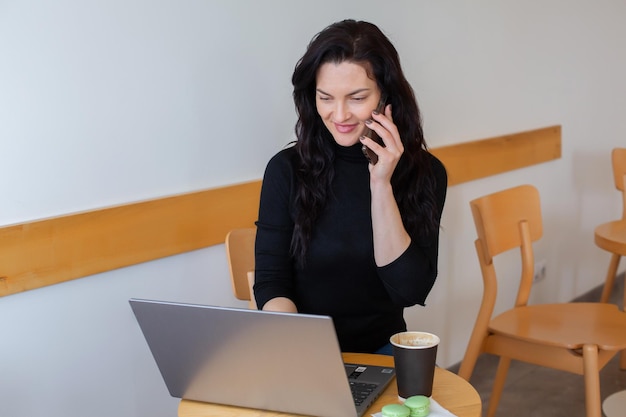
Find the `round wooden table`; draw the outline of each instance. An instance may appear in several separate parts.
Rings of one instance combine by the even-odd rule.
[[[481,400],[478,393],[466,380],[451,372],[441,368],[436,368],[433,389],[433,398],[443,407],[458,417],[480,417],[482,408]],[[292,415],[284,413],[258,410],[187,400],[181,400],[178,411],[178,417],[286,417]],[[393,366],[393,357],[384,355],[343,353],[344,362],[351,363],[359,363],[372,365]],[[395,379],[368,410],[365,416],[380,412],[384,404],[399,403]]]

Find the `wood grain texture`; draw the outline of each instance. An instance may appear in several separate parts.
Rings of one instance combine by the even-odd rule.
[[[223,243],[227,232],[233,228],[252,227],[257,217],[261,180],[129,204],[8,226],[0,227],[0,297],[164,257]],[[454,185],[484,177],[560,158],[561,152],[561,126],[551,127],[432,149],[445,165],[449,175],[449,185]]]
[[[553,160],[561,158],[561,126],[553,126],[545,128],[452,145],[436,148],[431,150],[445,165],[448,171],[448,185],[454,185]]]
[[[0,228],[0,295],[11,294],[143,262],[222,243],[228,231],[237,227],[252,227],[256,219],[260,188],[260,181],[247,183],[108,208]]]
[[[481,399],[477,391],[465,380],[453,373],[442,368],[436,367],[435,371],[432,396],[439,404],[457,417],[480,417],[482,409]],[[181,400],[178,410],[178,417],[301,417],[296,414],[223,405],[187,400]],[[344,362],[349,363],[383,366],[394,366],[393,356],[356,353],[342,353]],[[381,412],[383,406],[389,404],[399,404],[396,381],[394,379],[363,416],[368,416]]]

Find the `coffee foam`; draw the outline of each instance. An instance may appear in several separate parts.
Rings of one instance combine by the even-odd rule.
[[[402,347],[429,347],[439,344],[439,338],[435,335],[429,333],[419,332],[403,332],[392,336],[390,340],[392,344]]]

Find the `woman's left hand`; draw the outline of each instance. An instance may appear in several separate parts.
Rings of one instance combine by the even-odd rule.
[[[380,180],[389,182],[401,156],[404,151],[404,147],[397,128],[393,121],[391,109],[390,103],[385,108],[384,114],[376,112],[372,112],[372,119],[367,123],[367,127],[375,131],[383,141],[385,146],[380,145],[371,139],[366,137],[361,139],[363,143],[378,155],[378,161],[375,165],[370,164],[371,181]]]

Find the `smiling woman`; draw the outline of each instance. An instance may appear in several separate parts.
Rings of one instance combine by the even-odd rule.
[[[423,137],[420,114],[413,90],[404,76],[396,49],[378,27],[368,22],[346,20],[330,25],[314,37],[292,74],[293,96],[298,115],[295,145],[278,153],[268,162],[263,181],[257,225],[254,293],[258,306],[263,309],[329,315],[333,319],[342,351],[375,352],[386,346],[392,333],[406,330],[403,309],[416,304],[423,305],[437,277],[439,226],[447,188],[447,174],[443,164],[428,150]],[[365,135],[368,128],[383,140],[383,147]],[[376,164],[362,153],[363,145],[377,155]],[[389,98],[389,104],[381,111],[376,110],[383,95]]]

